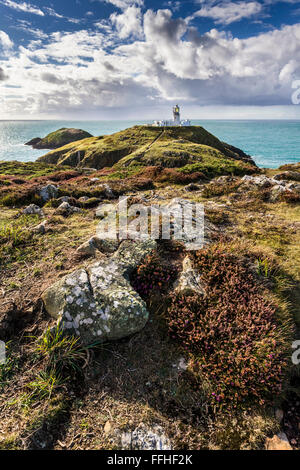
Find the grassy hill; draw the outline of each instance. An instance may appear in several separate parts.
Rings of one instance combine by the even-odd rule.
[[[189,165],[197,165],[192,171],[202,171],[209,167],[228,167],[232,173],[241,173],[255,167],[253,160],[241,150],[222,142],[203,128],[199,126],[161,128],[149,126],[136,126],[108,136],[93,137],[74,142],[50,152],[39,158],[39,161],[50,164],[54,164],[95,168],[100,169],[116,165],[116,169],[126,168],[130,166],[161,166],[169,168],[184,168]]]

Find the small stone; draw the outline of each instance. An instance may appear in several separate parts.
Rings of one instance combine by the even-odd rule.
[[[26,215],[35,215],[44,216],[44,213],[42,209],[38,206],[34,204],[32,204],[23,209],[22,213]]]
[[[266,440],[265,447],[266,450],[292,450],[292,448],[285,433],[282,432],[277,435],[275,435],[271,438],[267,438]]]
[[[110,422],[111,421],[107,421],[105,424],[104,429],[105,434],[110,434],[112,430],[112,426]]]

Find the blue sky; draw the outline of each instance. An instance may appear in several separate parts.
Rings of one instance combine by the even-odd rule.
[[[124,119],[168,117],[170,107],[177,101],[181,104],[186,118],[300,118],[300,105],[291,104],[292,86],[300,77],[300,2],[292,0],[256,0],[242,1],[220,0],[183,0],[179,1],[157,0],[38,0],[30,2],[17,0],[0,0],[0,119],[35,118]]]

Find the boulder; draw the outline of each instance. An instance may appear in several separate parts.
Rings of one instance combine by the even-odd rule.
[[[98,250],[102,253],[112,253],[116,251],[118,249],[119,243],[117,240],[102,239],[96,236],[94,236],[87,241],[80,245],[77,250],[76,249],[77,254],[88,256],[93,256],[95,255],[97,250]]]
[[[248,185],[252,185],[264,189],[268,188],[278,183],[279,182],[275,180],[264,175],[256,176],[245,175],[241,180],[242,182],[247,184]]]
[[[96,341],[100,342],[119,339],[140,331],[145,325],[149,315],[145,303],[131,285],[129,281],[129,275],[156,247],[156,242],[152,240],[137,242],[130,240],[126,240],[121,243],[118,251],[111,256],[89,266],[75,271],[60,280],[44,292],[42,297],[46,311],[60,322],[64,330],[80,337],[83,344],[90,344]]]
[[[23,209],[22,213],[26,215],[38,215],[42,217],[44,216],[44,213],[42,209],[38,206],[34,204],[32,204]]]
[[[44,202],[46,202],[50,200],[51,199],[55,199],[57,196],[58,192],[58,188],[55,186],[51,184],[49,184],[39,189],[39,194]]]
[[[285,433],[281,432],[277,435],[275,435],[271,438],[266,438],[265,449],[268,450],[275,451],[282,450],[293,450],[291,446]]]
[[[291,190],[285,187],[278,184],[277,184],[273,186],[271,191],[270,194],[270,199],[269,197],[270,202],[277,202],[280,198],[280,197],[283,193],[290,192]]]
[[[72,214],[81,212],[83,211],[79,208],[72,206],[67,202],[64,202],[56,209],[55,214],[57,215],[61,215],[65,217],[67,217]]]

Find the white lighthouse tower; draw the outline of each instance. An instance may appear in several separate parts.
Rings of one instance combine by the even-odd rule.
[[[180,109],[178,104],[173,107],[173,111],[174,125],[176,126],[180,126],[181,122],[180,121]]]
[[[180,108],[178,104],[176,104],[173,108],[173,120],[158,120],[154,121],[153,125],[156,126],[160,127],[179,126],[191,126],[191,122],[189,119],[183,120],[180,119]]]

